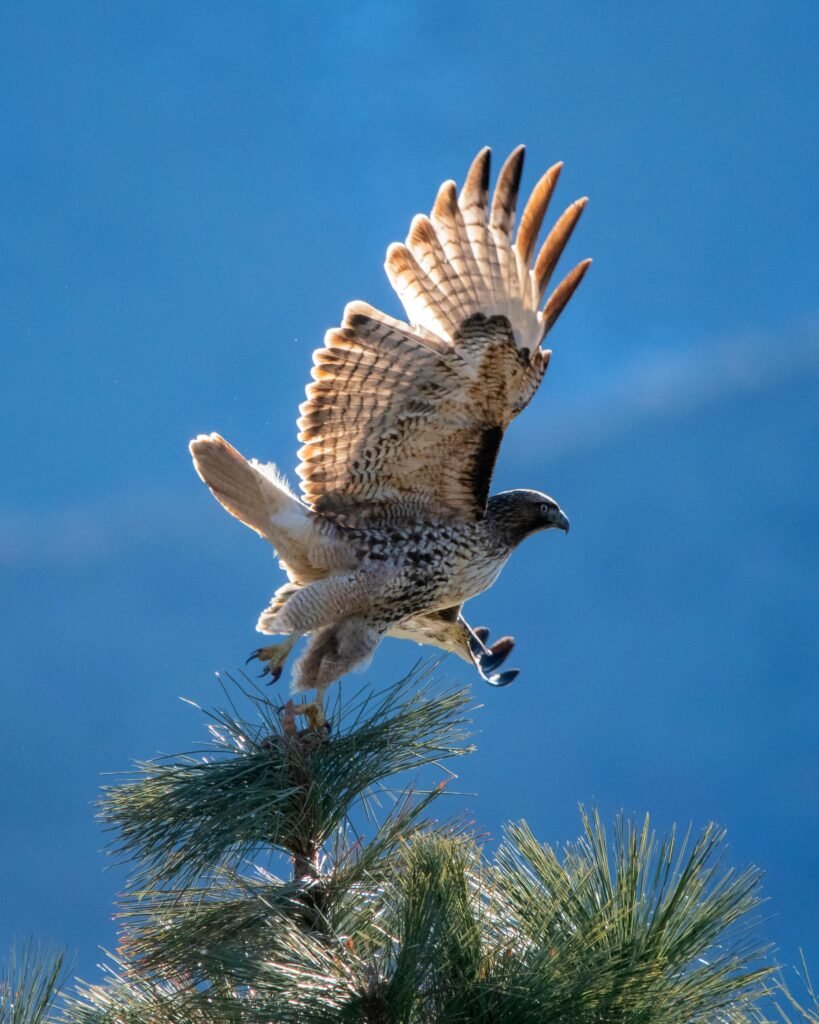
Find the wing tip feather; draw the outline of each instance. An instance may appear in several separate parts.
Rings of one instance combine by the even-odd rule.
[[[515,245],[524,265],[528,266],[533,256],[538,236],[558,180],[564,166],[563,161],[558,161],[546,170],[535,185],[524,208],[516,238]]]
[[[488,192],[490,178],[491,150],[489,146],[484,146],[474,158],[470,166],[461,191],[461,197],[470,196],[473,192],[485,198]]]
[[[457,187],[454,180],[450,179],[441,184],[437,193],[436,197],[432,210],[432,219],[444,219],[449,217],[457,205]]]
[[[542,314],[543,324],[543,336],[546,336],[565,308],[577,288],[580,284],[593,261],[591,258],[586,258],[576,265],[561,281],[554,290],[547,302]]]
[[[588,197],[581,197],[569,205],[559,218],[547,236],[538,254],[533,270],[537,293],[538,302],[543,295],[556,266],[588,202]]]

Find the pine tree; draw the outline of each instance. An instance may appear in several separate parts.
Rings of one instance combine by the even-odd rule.
[[[65,959],[63,953],[40,948],[30,942],[19,951],[12,947],[0,980],[0,1024],[43,1024],[52,1019],[51,1012],[55,997],[66,980]]]
[[[248,681],[225,681],[226,708],[207,713],[211,740],[205,751],[138,765],[134,776],[106,790],[101,810],[117,852],[136,868],[120,910],[121,940],[102,982],[84,985],[55,1012],[48,1009],[61,980],[61,961],[28,954],[10,971],[0,995],[0,1024],[31,1024],[58,1019],[68,1024],[490,1024],[632,1024],[737,1024],[768,1019],[761,1009],[775,977],[752,926],[760,898],[756,870],[735,873],[724,865],[723,832],[711,825],[697,836],[655,838],[648,821],[618,820],[609,838],[597,813],[581,811],[583,837],[561,852],[540,843],[524,823],[510,825],[493,855],[463,823],[439,819],[446,804],[444,763],[468,753],[470,691],[436,694],[428,671],[334,712],[334,731],[298,730],[290,708],[283,713]]]

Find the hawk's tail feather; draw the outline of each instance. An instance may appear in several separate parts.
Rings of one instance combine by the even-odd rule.
[[[189,447],[196,471],[220,503],[235,517],[275,545],[277,537],[276,520],[290,513],[305,519],[307,511],[274,467],[246,460],[237,450],[218,434],[200,435],[190,442]]]
[[[430,217],[416,216],[405,243],[389,246],[385,269],[412,322],[451,344],[462,322],[475,313],[507,316],[521,348],[533,349],[538,346],[557,317],[546,318],[540,307],[554,270],[586,203],[585,197],[570,205],[549,233],[532,268],[531,264],[538,234],[563,164],[555,164],[537,183],[525,207],[514,244],[512,234],[524,153],[523,146],[516,148],[501,169],[490,206],[489,197],[489,148],[483,149],[473,161],[459,197],[451,180],[440,187]],[[551,312],[562,310],[566,303],[553,303],[550,299]]]

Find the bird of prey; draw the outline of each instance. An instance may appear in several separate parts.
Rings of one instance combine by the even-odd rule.
[[[405,243],[388,247],[385,270],[406,311],[406,323],[357,300],[347,305],[341,326],[326,333],[324,347],[314,351],[312,377],[299,420],[301,498],[294,493],[273,465],[246,459],[218,434],[200,435],[189,444],[195,467],[219,503],[273,546],[288,577],[257,620],[260,633],[285,635],[285,641],[253,652],[274,680],[300,636],[310,638],[294,669],[293,692],[316,690],[314,699],[297,707],[316,728],[324,724],[323,694],[338,677],[367,663],[384,635],[407,638],[460,654],[492,685],[506,685],[518,672],[496,672],[513,646],[508,636],[487,647],[487,629],[471,629],[462,615],[463,602],[491,587],[516,545],[538,530],[569,529],[568,519],[554,499],[535,490],[511,490],[489,496],[491,477],[505,428],[532,400],[552,356],[542,344],[592,261],[577,264],[542,302],[560,256],[586,203],[585,197],[571,204],[552,227],[534,259],[539,231],[562,166],[556,163],[538,180],[512,235],[525,148],[521,145],[504,162],[490,200],[490,150],[483,148],[471,165],[459,195],[453,180],[442,184],[429,216],[415,216]]]

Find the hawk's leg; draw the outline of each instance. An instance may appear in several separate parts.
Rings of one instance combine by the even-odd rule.
[[[269,676],[268,685],[275,683],[280,677],[289,653],[301,637],[301,633],[293,633],[282,642],[257,649],[249,656],[248,661],[258,659],[263,665],[260,677]],[[289,701],[287,706],[289,715],[303,715],[307,717],[308,725],[314,729],[323,729],[327,724],[323,704],[325,687],[317,688],[316,696],[312,701],[300,704]]]
[[[512,637],[504,636],[487,648],[489,632],[486,627],[471,628],[462,618],[460,621],[465,629],[464,640],[467,645],[471,658],[483,680],[493,687],[500,687],[508,685],[518,676],[520,670],[512,669],[501,672],[497,671],[506,659],[515,645]]]
[[[487,647],[489,632],[485,627],[471,628],[460,613],[460,606],[449,608],[412,617],[389,629],[389,634],[396,637],[433,645],[456,654],[464,660],[474,665],[483,680],[494,687],[506,686],[518,676],[518,670],[513,669],[502,672],[497,671],[513,648],[514,642],[511,637],[504,637]]]
[[[352,616],[337,623],[315,630],[311,635],[307,647],[295,666],[292,687],[294,692],[314,689],[317,693],[312,701],[301,705],[294,705],[294,713],[305,715],[311,727],[319,729],[327,725],[323,702],[326,689],[341,676],[355,669],[361,669],[368,663],[386,630],[385,624],[357,616]]]
[[[317,730],[329,728],[324,708],[324,698],[325,688],[317,690],[316,695],[312,701],[299,704],[293,704],[293,712],[297,715],[304,715],[307,719],[309,727]]]
[[[286,661],[292,649],[302,635],[298,633],[292,633],[279,643],[261,647],[254,651],[246,661],[257,659],[262,665],[261,677],[270,675],[269,684],[275,683],[280,677]]]

